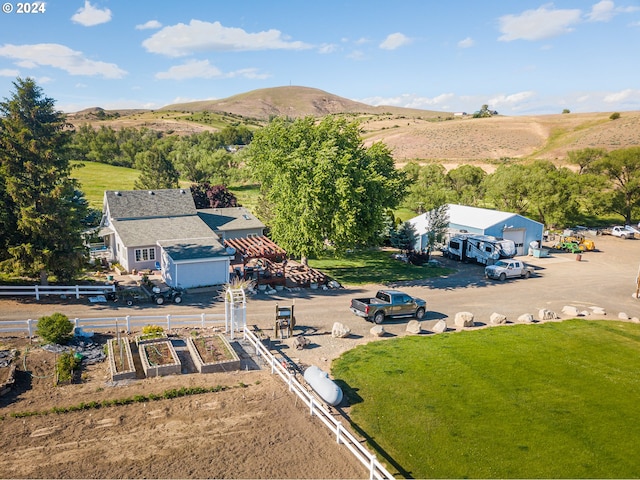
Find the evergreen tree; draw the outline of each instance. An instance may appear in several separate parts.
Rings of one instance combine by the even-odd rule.
[[[86,217],[86,203],[77,201],[77,182],[70,178],[70,167],[66,153],[70,135],[64,114],[54,108],[54,100],[45,96],[33,79],[18,79],[13,83],[15,90],[11,96],[0,103],[0,196],[4,197],[4,208],[11,211],[0,216],[3,225],[15,225],[15,230],[10,234],[1,236],[7,250],[0,252],[4,260],[2,268],[24,275],[38,275],[45,283],[48,273],[53,273],[61,280],[71,279],[82,266],[83,252],[81,233],[82,229],[81,221]]]

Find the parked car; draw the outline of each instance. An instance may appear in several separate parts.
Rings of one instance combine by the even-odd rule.
[[[485,276],[488,278],[504,281],[508,278],[518,277],[525,278],[529,278],[534,271],[532,267],[525,265],[522,261],[510,259],[511,260],[499,260],[493,265],[485,267]]]
[[[624,239],[634,238],[635,235],[633,231],[630,230],[623,226],[614,226],[606,233],[609,233],[614,236]]]
[[[403,292],[395,290],[379,290],[374,298],[366,298],[352,299],[350,310],[356,315],[378,324],[382,323],[387,317],[414,317],[419,320],[425,317],[426,309],[426,301],[422,299],[413,297]]]

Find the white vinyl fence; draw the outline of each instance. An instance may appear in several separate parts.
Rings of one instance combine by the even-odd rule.
[[[230,327],[225,314],[203,314],[185,315],[126,316],[120,317],[94,318],[80,318],[70,319],[76,327],[80,327],[84,330],[109,330],[124,329],[128,332],[136,329],[140,329],[146,325],[159,325],[169,331],[173,328],[188,327],[201,327],[224,326],[227,332]],[[26,320],[0,320],[0,332],[4,333],[15,332],[22,332],[32,338],[35,334],[38,321],[31,319]]]
[[[80,295],[101,295],[107,292],[115,292],[115,285],[86,285],[64,286],[47,286],[36,285],[32,286],[0,286],[0,295],[7,296],[35,296],[38,301],[41,296],[52,295],[73,295],[77,298],[80,298]]]
[[[336,436],[337,442],[346,446],[351,452],[369,471],[369,479],[394,479],[393,475],[378,461],[376,457],[367,450],[348,430],[343,427],[341,422],[335,419],[326,409],[323,404],[316,399],[313,394],[309,392],[281,362],[277,360],[254,333],[244,328],[244,339],[251,343],[255,348],[255,352],[258,357],[262,357],[271,368],[271,373],[275,373],[287,384],[289,391],[293,392],[309,407],[311,416],[316,415]]]

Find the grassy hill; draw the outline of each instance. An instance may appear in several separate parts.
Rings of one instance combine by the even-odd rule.
[[[104,195],[105,190],[132,190],[135,181],[139,175],[139,170],[93,162],[82,162],[72,161],[71,164],[75,167],[71,176],[79,181],[86,198],[92,208],[102,210]]]
[[[89,109],[69,115],[69,121],[76,125],[88,123],[94,126],[107,125],[114,128],[133,127],[144,127],[170,134],[189,134],[206,130],[217,130],[229,125],[243,124],[257,129],[274,116],[287,116],[293,118],[307,116],[344,115],[351,119],[360,121],[366,146],[379,141],[385,143],[392,151],[399,166],[414,159],[424,162],[439,162],[451,167],[464,163],[479,164],[489,171],[502,159],[548,159],[560,164],[564,163],[568,151],[590,147],[612,150],[640,144],[640,111],[621,112],[620,119],[610,120],[610,112],[507,117],[501,116],[478,119],[453,115],[453,113],[385,106],[375,107],[344,98],[313,88],[291,86],[256,90],[219,100],[210,100],[169,105],[159,110],[130,110],[108,111],[97,108]]]

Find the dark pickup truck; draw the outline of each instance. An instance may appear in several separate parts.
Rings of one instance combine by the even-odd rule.
[[[421,299],[412,297],[404,292],[393,290],[379,290],[374,298],[368,298],[352,299],[350,310],[356,315],[378,324],[382,323],[386,317],[414,317],[421,321],[426,312],[426,301]]]

